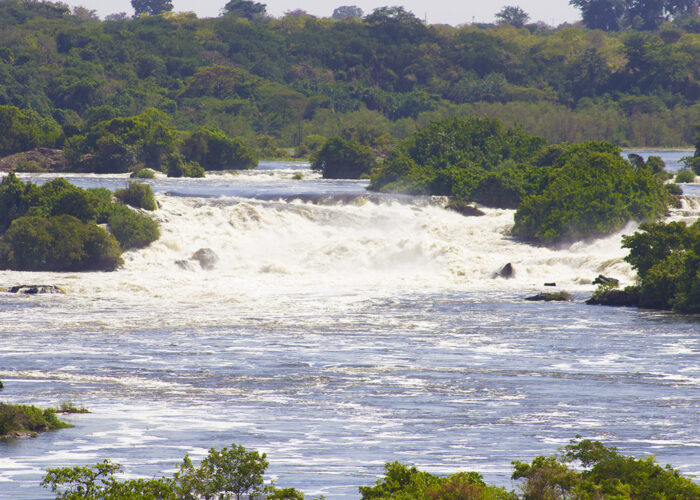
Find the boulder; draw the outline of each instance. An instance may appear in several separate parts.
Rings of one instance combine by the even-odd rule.
[[[611,283],[616,286],[619,286],[619,280],[614,278],[603,276],[605,275],[599,274],[598,276],[593,282],[594,285],[605,284]]]
[[[638,307],[640,302],[638,293],[632,290],[608,290],[604,292],[596,294],[586,301],[586,304],[591,305],[602,305],[622,307]]]
[[[574,299],[568,292],[562,291],[558,292],[550,293],[542,292],[530,297],[526,297],[525,300],[532,301],[547,301],[545,302],[554,301],[570,301]]]
[[[511,279],[515,276],[515,272],[513,267],[511,263],[507,263],[507,264],[503,266],[500,270],[495,273],[493,277],[495,278],[499,277],[507,279]]]
[[[445,208],[459,213],[465,216],[482,216],[486,214],[480,210],[475,206],[467,202],[459,200],[450,200],[447,204]]]
[[[40,172],[45,171],[56,172],[60,172],[69,170],[70,166],[63,151],[62,150],[46,148],[37,148],[32,150],[14,154],[0,159],[0,171],[6,170],[13,171],[35,171]]]
[[[7,290],[9,293],[26,294],[30,295],[43,294],[62,294],[66,293],[59,287],[54,285],[20,285],[11,287]]]
[[[217,254],[213,250],[209,248],[203,248],[198,250],[192,255],[191,260],[195,260],[198,261],[202,269],[206,270],[210,270],[214,268],[219,259]]]
[[[555,287],[557,286],[556,282],[547,282],[543,284],[545,285],[543,286],[548,287]]]

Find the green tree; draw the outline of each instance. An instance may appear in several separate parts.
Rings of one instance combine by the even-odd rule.
[[[224,13],[230,15],[246,18],[252,20],[266,16],[266,5],[262,3],[256,2],[249,0],[230,0],[224,7]]]
[[[370,148],[362,145],[358,142],[353,140],[345,140],[341,138],[335,137],[327,140],[323,147],[312,157],[312,169],[322,172],[324,178],[332,178],[336,179],[341,178],[355,179],[370,174],[375,165],[375,158]]]
[[[0,157],[29,150],[39,146],[48,147],[53,147],[62,135],[61,127],[52,119],[43,118],[33,110],[21,110],[17,107],[0,105],[0,143]]]
[[[138,16],[143,14],[152,15],[156,15],[171,11],[173,10],[172,0],[131,0],[131,4],[135,11],[135,15]]]
[[[615,31],[621,28],[621,20],[625,12],[625,0],[570,0],[570,4],[581,9],[584,24],[591,29],[601,29],[607,31]]]
[[[506,6],[494,16],[498,19],[498,24],[508,24],[520,28],[526,24],[530,17],[523,9],[518,6]]]
[[[335,8],[332,14],[331,18],[338,20],[342,20],[356,18],[358,19],[363,17],[364,13],[360,7],[354,6],[340,6]]]

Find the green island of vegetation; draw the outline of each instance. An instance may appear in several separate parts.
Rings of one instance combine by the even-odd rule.
[[[667,175],[659,158],[653,157],[646,162],[639,157],[632,161],[622,159],[620,149],[611,143],[599,142],[547,145],[544,139],[531,135],[518,128],[507,128],[497,119],[472,117],[434,122],[401,143],[371,174],[370,190],[452,196],[459,200],[472,201],[491,207],[516,209],[513,234],[525,240],[551,245],[604,235],[622,229],[630,220],[647,221],[655,220],[666,214],[671,195],[663,183]]]
[[[20,180],[11,172],[0,181],[0,268],[24,271],[112,271],[124,263],[120,255],[125,250],[145,247],[160,237],[158,223],[146,214],[128,207],[124,203],[146,210],[155,210],[156,204],[150,186],[136,183],[129,183],[128,187],[114,192],[114,196],[125,203],[114,202],[112,193],[105,188],[81,189],[60,178],[47,182],[41,186]],[[103,228],[100,224],[107,224],[111,232]]]
[[[700,499],[700,486],[669,466],[660,467],[651,456],[641,459],[619,454],[615,447],[607,447],[598,441],[576,438],[555,456],[538,456],[530,463],[514,460],[512,479],[517,482],[518,491],[487,484],[478,472],[460,472],[447,476],[437,476],[398,462],[385,463],[383,478],[377,479],[375,486],[361,486],[359,490],[361,500],[381,499],[452,500],[456,499],[485,500],[540,500],[573,498],[581,500],[605,499],[610,500],[668,498],[688,500]],[[121,471],[121,465],[106,460],[95,465],[49,469],[41,484],[55,493],[57,499],[79,498],[83,500],[114,500],[132,498],[172,500],[196,498],[233,498],[303,500],[306,495],[294,488],[278,488],[273,484],[265,484],[264,475],[269,464],[266,455],[234,444],[219,450],[212,448],[199,466],[195,466],[187,455],[172,477],[119,480],[114,475]]]
[[[59,420],[56,415],[56,410],[52,409],[48,409],[42,410],[34,406],[24,405],[13,405],[0,402],[0,439],[23,437],[31,437],[35,436],[40,432],[72,427],[72,426]]]

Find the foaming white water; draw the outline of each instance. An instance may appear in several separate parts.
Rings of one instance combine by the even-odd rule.
[[[532,246],[515,241],[508,235],[513,222],[513,210],[487,210],[484,217],[465,217],[432,204],[374,203],[370,202],[331,206],[300,202],[271,202],[226,198],[213,200],[159,196],[162,238],[148,249],[127,254],[125,268],[116,275],[133,294],[151,294],[166,286],[168,297],[206,295],[235,301],[236,297],[317,292],[329,295],[374,291],[381,294],[420,290],[445,289],[469,290],[502,289],[507,290],[541,287],[545,281],[556,281],[560,286],[575,287],[586,285],[599,273],[612,274],[624,281],[632,281],[633,275],[622,259],[626,252],[620,248],[621,233],[592,242],[577,243],[569,248],[556,250]],[[189,258],[200,248],[211,248],[219,257],[215,270],[205,272],[195,261],[184,270],[177,262]],[[502,266],[510,262],[515,270],[515,278],[510,280],[492,277]],[[101,287],[110,287],[109,281],[99,280]],[[631,225],[623,234],[636,228]]]
[[[583,290],[591,288],[591,280],[602,273],[631,283],[634,274],[623,260],[626,251],[620,248],[620,236],[636,229],[633,224],[618,234],[590,242],[581,242],[564,249],[552,249],[527,245],[508,236],[513,223],[513,211],[488,209],[483,217],[465,217],[430,203],[415,204],[392,201],[321,205],[298,201],[274,202],[235,198],[204,199],[158,195],[160,210],[155,214],[161,223],[162,237],[147,249],[125,253],[125,267],[114,273],[90,273],[66,275],[37,274],[33,280],[57,282],[70,291],[95,298],[121,296],[127,300],[166,299],[171,302],[230,305],[245,303],[249,305],[272,298],[302,296],[346,297],[361,293],[364,297],[392,295],[407,292],[441,290],[520,290],[541,288],[545,282],[556,282],[560,288]],[[220,257],[213,270],[203,270],[197,261],[188,260],[200,248],[210,248]],[[509,262],[516,272],[513,279],[494,278],[495,272]],[[27,281],[27,275],[5,272],[3,282]]]

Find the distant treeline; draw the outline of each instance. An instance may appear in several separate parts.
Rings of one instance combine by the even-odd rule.
[[[361,18],[356,11],[333,18],[315,18],[298,9],[280,18],[267,17],[263,5],[242,0],[228,2],[218,18],[198,19],[195,14],[166,12],[132,17],[116,14],[101,22],[90,10],[52,2],[8,0],[0,1],[0,104],[19,108],[25,114],[36,113],[44,122],[36,145],[61,147],[73,136],[85,135],[98,121],[139,115],[151,107],[168,114],[179,131],[204,127],[238,137],[266,157],[280,154],[278,147],[295,147],[311,135],[354,139],[381,152],[437,119],[487,114],[553,141],[610,140],[620,145],[675,146],[692,144],[693,124],[700,122],[700,23],[692,9],[650,27],[624,15],[614,32],[567,25],[554,29],[539,23],[517,27],[506,18],[499,25],[429,26],[401,7],[382,7]]]

